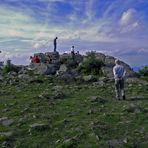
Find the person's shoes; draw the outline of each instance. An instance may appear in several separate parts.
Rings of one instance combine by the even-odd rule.
[[[123,100],[126,100],[125,95],[122,96]]]

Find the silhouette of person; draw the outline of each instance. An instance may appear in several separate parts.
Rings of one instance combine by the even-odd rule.
[[[56,52],[57,45],[57,41],[58,37],[56,37],[53,42],[54,44],[54,52]]]
[[[71,54],[73,61],[75,57],[75,55],[74,46],[72,46],[71,50]]]

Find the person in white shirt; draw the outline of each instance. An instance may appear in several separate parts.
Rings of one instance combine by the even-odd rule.
[[[126,72],[125,68],[121,65],[120,66],[120,62],[117,58],[115,61],[115,66],[113,68],[113,72],[115,80],[115,87],[116,97],[119,101],[120,100],[121,96],[124,101],[125,99],[124,84],[124,79]]]

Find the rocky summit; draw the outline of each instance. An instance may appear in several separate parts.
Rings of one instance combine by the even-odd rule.
[[[29,66],[25,66],[15,65],[10,62],[0,68],[0,147],[13,148],[13,147],[18,148],[28,147],[33,148],[39,147],[44,148],[95,148],[128,148],[132,147],[139,148],[144,148],[148,147],[148,126],[147,122],[148,104],[148,81],[140,78],[133,71],[128,64],[121,62],[126,69],[127,73],[125,79],[125,88],[126,100],[116,100],[115,95],[113,74],[112,69],[114,65],[115,59],[114,57],[103,55],[105,54],[90,52],[85,55],[66,53],[61,55],[57,52],[51,52],[47,53],[37,53],[33,55],[33,57],[38,56],[41,62],[36,63],[32,60]]]

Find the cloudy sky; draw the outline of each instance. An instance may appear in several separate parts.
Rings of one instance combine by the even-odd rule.
[[[3,53],[0,53],[0,61],[10,58],[14,63],[21,64],[27,64],[29,61],[29,56],[37,52],[45,52],[53,50],[53,39],[55,36],[59,36],[58,43],[58,50],[61,52],[69,51],[72,45],[74,45],[76,49],[83,53],[89,50],[95,50],[106,54],[111,55],[123,60],[132,66],[137,66],[148,65],[148,4],[148,0],[0,0],[0,49]]]

